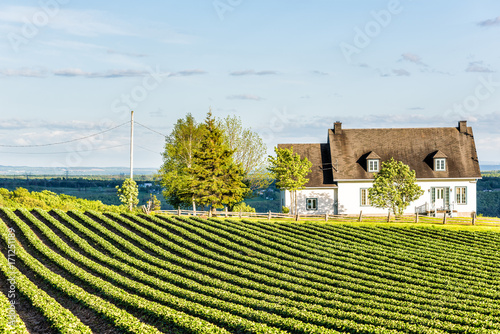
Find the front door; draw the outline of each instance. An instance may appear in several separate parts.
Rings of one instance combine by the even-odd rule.
[[[435,188],[435,207],[437,210],[444,209],[444,188]]]

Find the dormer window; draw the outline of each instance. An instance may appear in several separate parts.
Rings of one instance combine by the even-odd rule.
[[[446,159],[444,158],[434,159],[435,165],[435,171],[446,171]]]
[[[370,152],[366,158],[367,164],[367,171],[371,173],[375,172],[379,172],[380,168],[380,156],[378,156],[374,151]]]
[[[368,172],[379,172],[379,160],[377,159],[372,159],[368,160]]]
[[[434,155],[433,157],[434,163],[434,171],[446,171],[447,169],[446,163],[447,157],[444,153],[438,150]]]

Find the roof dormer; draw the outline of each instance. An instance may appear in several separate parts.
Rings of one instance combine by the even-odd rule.
[[[366,158],[367,162],[367,171],[370,172],[379,172],[380,168],[380,159],[381,159],[379,155],[372,151],[371,151]]]
[[[433,156],[433,166],[434,171],[446,171],[447,169],[447,156],[441,151],[439,150],[435,152]]]

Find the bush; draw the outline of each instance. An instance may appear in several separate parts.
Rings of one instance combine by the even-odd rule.
[[[18,188],[11,192],[5,188],[0,188],[0,206],[14,209],[21,208],[25,208],[30,210],[36,208],[40,208],[45,210],[58,209],[66,211],[71,210],[78,210],[83,211],[90,210],[102,212],[108,211],[115,212],[125,212],[127,208],[123,206],[106,205],[99,201],[93,201],[63,194],[57,194],[53,192],[45,190],[40,192],[30,192],[24,188]]]
[[[291,211],[290,210],[288,207],[284,206],[282,208],[282,213],[287,214]]]
[[[251,212],[255,213],[256,212],[255,208],[252,207],[243,202],[241,202],[233,207],[232,211],[235,212]]]

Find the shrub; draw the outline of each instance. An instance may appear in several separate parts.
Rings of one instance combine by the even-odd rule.
[[[288,207],[284,206],[282,208],[282,213],[287,214],[291,211],[290,210]]]
[[[252,207],[243,202],[241,202],[234,206],[232,210],[234,212],[251,212],[255,213],[256,212],[255,208]]]

